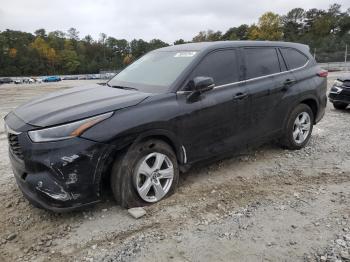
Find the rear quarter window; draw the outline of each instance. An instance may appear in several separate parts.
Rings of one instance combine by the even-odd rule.
[[[245,69],[246,79],[249,79],[281,72],[280,64],[278,59],[277,52],[276,48],[244,48],[245,64]]]
[[[289,70],[295,69],[303,66],[307,63],[308,59],[309,58],[297,50],[290,48],[280,48],[281,52]]]

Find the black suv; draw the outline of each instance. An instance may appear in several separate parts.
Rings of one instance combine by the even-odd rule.
[[[345,75],[337,78],[334,83],[330,91],[329,95],[329,99],[331,103],[333,103],[334,108],[339,109],[345,109],[350,103],[350,75]]]
[[[184,171],[193,163],[267,141],[278,139],[284,147],[298,150],[308,143],[314,126],[324,115],[327,99],[326,94],[327,72],[321,70],[311,55],[307,46],[293,43],[244,41],[224,41],[226,42],[194,43],[167,47],[150,52],[133,63],[110,80],[106,86],[92,85],[56,92],[23,105],[7,115],[5,119],[10,151],[10,158],[17,183],[25,196],[37,206],[56,211],[69,210],[97,202],[101,194],[101,182],[109,179],[116,201],[124,207],[140,206],[156,202],[173,193],[178,183],[179,171]]]
[[[1,78],[0,80],[0,84],[7,84],[15,82],[10,78]]]

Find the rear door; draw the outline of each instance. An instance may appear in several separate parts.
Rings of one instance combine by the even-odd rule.
[[[240,78],[239,69],[240,67],[238,50],[233,49],[227,49],[223,50],[219,50],[209,53],[197,66],[190,75],[188,80],[201,76],[213,77],[216,87],[212,90],[204,93],[195,101],[188,101],[188,92],[178,94],[178,101],[179,105],[185,112],[189,112],[182,117],[182,126],[180,131],[184,140],[190,161],[194,161],[198,159],[209,157],[223,152],[240,148],[246,145],[245,127],[247,123],[249,106],[248,92]]]
[[[280,48],[280,51],[283,57],[285,62],[288,69],[293,75],[295,79],[295,83],[294,89],[299,89],[299,94],[303,93],[306,94],[309,90],[309,93],[313,93],[315,89],[315,81],[314,83],[315,76],[318,71],[314,67],[310,66],[305,66],[310,62],[307,56],[297,50],[293,48]]]
[[[281,113],[279,109],[288,107],[284,103],[284,97],[289,87],[293,85],[295,81],[294,76],[288,72],[280,54],[277,48],[271,47],[255,47],[251,48],[243,48],[242,50],[244,55],[245,67],[245,78],[247,86],[251,95],[251,108],[250,123],[254,128],[249,129],[250,142],[260,141],[264,137],[268,138],[282,128],[282,121],[280,117]]]
[[[279,56],[286,67],[286,73],[282,74],[279,83],[282,87],[283,93],[283,103],[278,106],[277,110],[281,113],[276,116],[277,123],[284,124],[286,119],[294,108],[296,102],[299,101],[301,95],[305,87],[313,90],[315,84],[311,78],[316,75],[316,72],[313,72],[306,68],[306,66],[309,62],[308,57],[303,54],[299,51],[293,48],[281,47],[279,49]]]

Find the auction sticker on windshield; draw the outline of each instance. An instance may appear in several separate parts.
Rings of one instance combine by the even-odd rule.
[[[174,55],[174,57],[194,57],[192,56],[196,55],[197,52],[193,51],[187,51],[185,52],[179,52]]]

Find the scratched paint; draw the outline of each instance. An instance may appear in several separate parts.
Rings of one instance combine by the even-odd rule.
[[[80,196],[80,194],[69,193],[64,190],[62,186],[55,182],[55,184],[59,187],[60,191],[61,192],[52,192],[52,190],[45,188],[43,188],[43,184],[41,182],[40,188],[38,184],[38,186],[36,186],[36,189],[41,192],[56,200],[65,201],[67,201],[73,199],[75,200],[79,198]]]
[[[68,164],[69,163],[71,163],[75,160],[79,158],[79,156],[77,155],[73,155],[71,156],[65,156],[61,158],[64,162],[63,165],[64,166]]]
[[[66,182],[67,186],[69,184],[73,184],[77,182],[78,181],[78,177],[76,173],[70,173],[68,176],[68,178]]]

